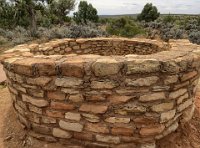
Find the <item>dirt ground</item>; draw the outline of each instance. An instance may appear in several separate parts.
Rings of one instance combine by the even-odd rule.
[[[17,120],[13,110],[9,93],[7,88],[0,88],[0,142],[0,148],[65,148],[69,148],[69,146],[52,143],[48,143],[31,138],[27,136],[26,135],[24,130]],[[157,142],[157,147],[160,148],[200,148],[200,97],[197,97],[195,114],[192,120],[183,127],[179,127],[179,129],[174,133],[173,133]]]

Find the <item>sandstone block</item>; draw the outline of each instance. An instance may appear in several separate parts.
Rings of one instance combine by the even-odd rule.
[[[102,114],[106,112],[108,108],[108,107],[104,105],[100,105],[86,104],[82,104],[80,108],[78,109],[81,111],[86,112],[90,112],[96,114]]]
[[[115,144],[119,144],[120,142],[120,138],[118,137],[110,136],[96,135],[96,140],[100,142],[108,143]]]
[[[42,99],[34,98],[33,97],[22,94],[22,100],[25,102],[31,103],[31,104],[36,106],[39,107],[45,107],[49,105],[47,104],[49,104],[47,100]]]
[[[71,138],[72,137],[71,133],[68,132],[60,129],[58,128],[53,128],[53,129],[52,133],[54,137],[62,138],[67,139]]]
[[[158,61],[155,59],[150,59],[146,60],[145,58],[145,60],[141,59],[132,59],[134,60],[129,59],[128,61],[127,59],[127,74],[143,73],[149,73],[159,71],[160,67],[160,65],[159,61]]]
[[[83,66],[84,61],[80,59],[78,60],[72,60],[63,62],[60,66],[62,74],[63,75],[69,77],[75,77],[82,78],[84,75],[84,64]]]
[[[26,82],[29,84],[43,86],[47,85],[52,79],[49,77],[41,76],[37,78],[26,78]]]
[[[164,92],[157,92],[159,93],[154,93],[146,95],[140,96],[139,101],[143,102],[147,102],[152,101],[162,100],[166,99],[165,94]]]
[[[106,58],[102,59],[98,59],[92,66],[92,69],[95,75],[98,76],[106,76],[111,75],[118,74],[122,66],[121,63],[118,62],[114,59],[108,58],[104,59]]]
[[[185,81],[193,78],[198,74],[197,71],[194,71],[184,74],[183,75],[181,78],[181,81]]]
[[[192,105],[185,110],[183,111],[182,118],[181,122],[185,123],[191,120],[195,110],[195,105],[194,104]]]
[[[51,124],[55,124],[56,123],[56,119],[54,118],[42,116],[41,121],[42,123]]]
[[[54,92],[50,91],[52,92],[48,92],[47,95],[48,98],[54,100],[65,100],[65,93],[64,93],[60,91],[52,91]]]
[[[153,105],[151,108],[151,110],[157,112],[161,112],[170,110],[174,107],[174,103],[172,102],[168,103],[162,103],[157,105]]]
[[[113,123],[113,124],[116,123],[129,123],[130,122],[130,118],[125,118],[113,117],[109,117],[105,119],[106,122]]]
[[[67,112],[66,114],[65,112],[65,118],[69,120],[80,121],[81,117],[82,116],[78,113]]]
[[[125,81],[128,87],[129,86],[134,86],[136,87],[141,86],[139,87],[144,86],[150,86],[156,83],[159,79],[157,76],[153,76],[151,77],[141,78],[134,80],[130,79],[126,79]]]
[[[108,80],[103,80],[105,81],[92,81],[91,84],[91,88],[96,89],[112,89],[118,86],[118,84],[116,82]]]
[[[114,135],[118,135],[129,136],[133,135],[134,131],[134,129],[130,128],[119,127],[115,127],[111,129],[111,133]]]
[[[74,105],[66,103],[56,102],[51,102],[50,106],[52,109],[65,110],[73,110],[74,109]]]
[[[165,128],[165,126],[160,124],[161,125],[156,125],[149,127],[145,127],[141,128],[140,132],[141,136],[145,137],[148,136],[154,136],[159,134],[163,132]]]
[[[64,114],[63,113],[59,111],[47,110],[46,111],[47,116],[57,118],[64,118]]]
[[[42,114],[42,109],[34,106],[30,104],[29,105],[29,110],[33,112],[38,114]]]
[[[92,141],[93,139],[93,135],[89,133],[84,133],[74,132],[74,138],[77,139],[81,140]]]
[[[128,102],[130,100],[136,96],[122,96],[114,95],[110,95],[107,99],[111,102],[109,103],[115,104],[119,104]]]
[[[160,121],[162,123],[170,120],[174,118],[176,113],[176,110],[170,110],[172,111],[168,111],[161,114]]]
[[[106,124],[102,124],[98,123],[100,124],[94,123],[96,124],[91,123],[87,123],[85,127],[85,130],[97,133],[109,133],[109,130]]]
[[[178,76],[177,75],[173,75],[171,76],[167,76],[164,81],[164,84],[167,85],[175,83],[178,81]]]
[[[82,132],[83,128],[83,125],[79,123],[76,123],[66,122],[62,120],[59,121],[59,126],[63,129],[70,131],[81,132]]]
[[[82,80],[78,78],[67,77],[63,78],[57,78],[55,82],[55,85],[58,86],[64,87],[75,88],[81,86],[83,84],[83,80]]]
[[[69,96],[69,100],[76,103],[78,102],[82,102],[84,100],[83,95],[79,94],[75,95],[71,95]]]
[[[193,100],[191,99],[188,100],[178,106],[177,111],[180,112],[187,108],[191,105],[193,104]]]
[[[188,99],[189,97],[188,93],[184,94],[184,95],[179,97],[177,100],[177,104],[181,104],[184,100]]]
[[[98,116],[91,114],[87,114],[83,113],[82,115],[85,119],[86,120],[90,122],[95,123],[100,121],[100,118]]]

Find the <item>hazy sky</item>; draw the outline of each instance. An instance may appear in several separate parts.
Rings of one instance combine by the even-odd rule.
[[[129,14],[140,13],[144,5],[148,2],[150,2],[157,6],[157,7],[161,13],[168,13],[187,14],[200,14],[200,0],[86,0],[90,3],[96,8],[97,8],[99,15],[103,15],[124,14]],[[78,4],[80,0],[77,0],[77,4]]]

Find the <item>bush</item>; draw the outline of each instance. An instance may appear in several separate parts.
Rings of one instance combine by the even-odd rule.
[[[195,32],[191,32],[189,35],[189,40],[193,43],[200,44],[200,31],[193,31]]]
[[[144,34],[145,32],[142,27],[141,27],[137,24],[130,18],[118,18],[120,19],[115,19],[109,23],[110,24],[106,27],[106,31],[111,35],[113,35],[125,37],[133,37],[139,34]]]
[[[37,35],[40,38],[45,38],[49,39],[58,38],[85,38],[98,37],[107,36],[106,32],[100,29],[96,26],[93,24],[87,25],[79,25],[73,24],[69,26],[55,26],[49,29],[41,27],[38,28]]]

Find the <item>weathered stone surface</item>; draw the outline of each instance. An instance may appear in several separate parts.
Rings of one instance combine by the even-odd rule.
[[[32,126],[33,130],[39,133],[44,134],[50,134],[51,133],[51,129],[50,128],[46,126],[33,123]]]
[[[59,126],[63,129],[70,131],[81,132],[82,132],[83,128],[83,125],[79,123],[76,123],[66,122],[62,120],[59,121]]]
[[[111,129],[111,133],[114,135],[118,135],[129,136],[133,135],[134,131],[134,129],[132,128],[116,127],[115,127]]]
[[[177,110],[170,110],[172,111],[168,111],[161,114],[160,121],[162,123],[170,120],[175,117],[176,111]]]
[[[81,86],[83,84],[83,80],[76,78],[68,77],[64,77],[66,78],[57,78],[55,82],[55,85],[58,86],[64,87],[75,88]]]
[[[159,79],[157,76],[153,76],[151,77],[141,78],[134,80],[130,79],[126,79],[125,81],[128,87],[129,86],[151,86],[151,85],[156,83]]]
[[[47,96],[48,98],[54,100],[65,100],[65,95],[66,97],[65,93],[64,93],[60,91],[55,91],[51,92],[53,91],[49,92],[48,91]]]
[[[87,123],[85,126],[85,130],[97,133],[109,133],[109,129],[106,124],[102,124],[98,123],[100,124]]]
[[[187,89],[179,89],[179,90],[172,92],[169,94],[169,99],[175,99],[185,94],[186,92],[187,94]]]
[[[29,110],[36,113],[41,114],[42,114],[42,109],[34,106],[30,104],[27,106],[29,106]]]
[[[157,125],[150,127],[145,127],[141,128],[140,132],[141,136],[145,136],[143,137],[148,136],[152,136],[157,135],[161,133],[162,133],[165,128],[165,126],[160,124],[161,125]]]
[[[157,105],[153,105],[151,108],[151,110],[157,112],[161,112],[170,110],[174,107],[174,103],[172,102],[168,103],[162,103]]]
[[[132,99],[133,98],[135,98],[135,96],[125,96],[115,95],[111,95],[107,98],[110,102],[110,103],[114,104],[118,104],[125,103]]]
[[[103,80],[105,81],[92,81],[91,84],[91,88],[96,89],[111,89],[117,87],[118,85],[116,82],[108,80]]]
[[[177,100],[177,104],[181,104],[184,100],[188,99],[189,96],[187,92],[185,95],[184,93],[184,95],[179,97]]]
[[[195,77],[198,73],[196,72],[198,71],[194,71],[184,74],[183,75],[181,78],[181,81],[185,81]]]
[[[36,106],[39,107],[45,107],[49,105],[47,104],[49,104],[47,100],[42,99],[34,98],[30,96],[24,95],[22,95],[22,100],[26,102],[31,103],[31,104]]]
[[[120,138],[118,137],[110,136],[96,135],[96,139],[97,141],[106,143],[119,144],[120,142]]]
[[[21,86],[17,84],[13,84],[13,86],[16,90],[26,93],[26,89]]]
[[[146,112],[146,107],[143,106],[135,103],[128,103],[126,104],[125,104],[123,108],[122,109],[122,110],[133,113],[142,113]]]
[[[164,92],[160,92],[158,93],[154,93],[146,95],[140,96],[139,101],[144,102],[154,101],[166,99],[165,94]]]
[[[53,135],[54,136],[60,138],[68,139],[72,137],[71,133],[68,132],[60,129],[58,128],[53,128],[53,133],[52,131]]]
[[[52,118],[53,117],[48,117],[42,116],[41,121],[42,123],[51,124],[56,124],[56,119]]]
[[[86,120],[90,122],[95,123],[100,121],[100,118],[97,116],[96,115],[83,113],[82,115],[85,119]]]
[[[74,105],[67,103],[53,102],[51,102],[50,106],[52,109],[65,110],[73,110],[74,109]]]
[[[69,77],[75,77],[82,78],[84,75],[84,63],[83,65],[84,61],[80,59],[79,60],[75,60],[71,61],[70,59],[70,61],[66,61],[61,64],[61,69],[62,75]]]
[[[74,132],[74,138],[77,139],[82,140],[86,141],[84,140],[88,141],[92,141],[93,139],[93,135],[89,133],[84,133]]]
[[[46,111],[47,116],[57,118],[64,118],[64,114],[63,113],[59,111],[47,110]]]
[[[102,101],[106,100],[106,97],[102,95],[99,95],[97,91],[97,94],[95,95],[86,96],[86,100],[89,101]]]
[[[80,108],[78,109],[81,111],[86,112],[90,112],[96,114],[102,114],[106,112],[108,108],[108,107],[104,105],[100,105],[88,104],[82,104]]]
[[[177,111],[180,112],[187,108],[188,107],[193,104],[193,100],[191,99],[188,100],[178,106]]]
[[[66,114],[65,112],[65,118],[69,120],[80,121],[81,117],[82,116],[78,113],[67,112]]]
[[[74,89],[66,88],[62,88],[61,91],[67,94],[78,94],[80,92]]]
[[[171,76],[167,76],[164,80],[164,84],[167,85],[175,83],[178,81],[178,76],[177,75],[173,75]]]
[[[127,61],[127,74],[143,73],[149,73],[159,71],[160,67],[160,65],[159,61],[158,61],[155,59],[144,59],[146,60],[140,59],[131,59]]]
[[[34,78],[26,78],[26,82],[29,84],[43,86],[47,85],[52,79],[50,77],[40,76],[42,77]]]
[[[36,97],[38,97],[43,98],[44,96],[44,91],[43,90],[35,89],[28,89],[28,93],[33,96]]]
[[[71,95],[69,96],[69,100],[76,103],[78,102],[82,102],[84,100],[83,95],[79,94],[75,95]]]
[[[163,137],[168,135],[173,132],[177,129],[179,124],[177,123],[179,122],[176,122],[171,125],[166,129],[164,131],[161,135],[156,136],[156,139],[160,139],[163,138]]]
[[[114,59],[106,58],[102,58],[104,59],[99,59],[92,65],[92,69],[93,69],[95,75],[98,76],[105,76],[117,74],[119,73],[120,69],[122,66],[122,64],[118,62]]]
[[[192,105],[185,110],[183,111],[182,118],[181,122],[184,123],[185,123],[191,120],[195,110],[195,105],[194,104]]]
[[[116,123],[129,123],[130,122],[130,118],[125,118],[113,117],[109,117],[105,119],[106,122],[113,123],[113,124]]]
[[[156,148],[156,143],[154,142],[150,142],[152,143],[144,143],[140,145],[140,148]]]

